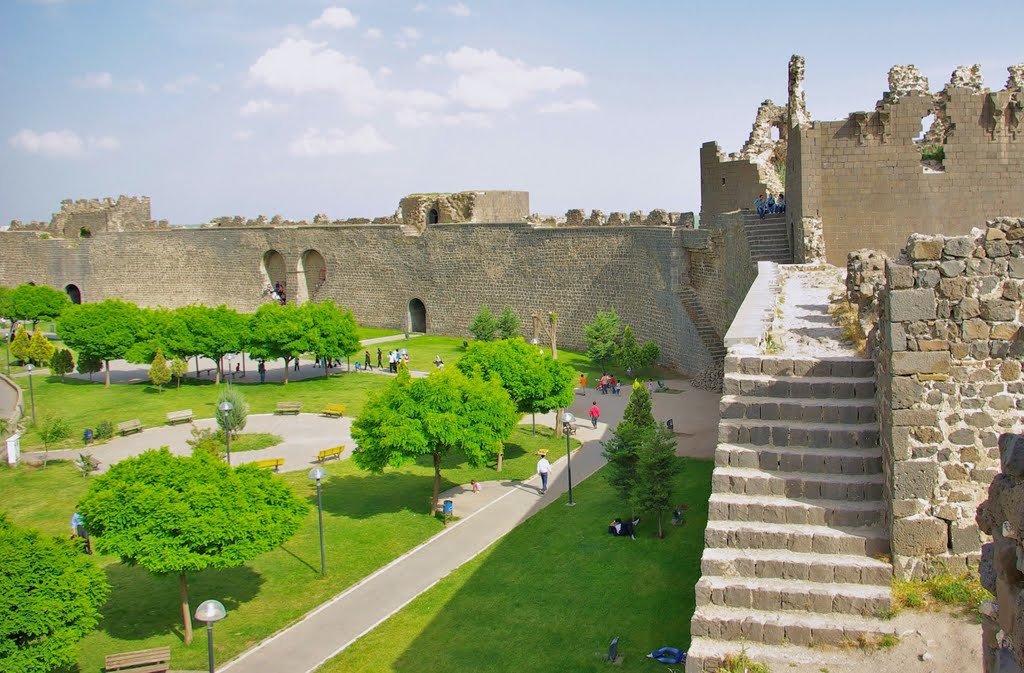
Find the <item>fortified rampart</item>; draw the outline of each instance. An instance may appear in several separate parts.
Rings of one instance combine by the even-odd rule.
[[[131,197],[120,195],[116,201],[112,198],[96,199],[65,200],[61,202],[60,212],[54,213],[49,223],[34,221],[26,224],[16,220],[10,223],[10,231],[38,231],[67,238],[87,238],[97,233],[132,231],[167,227],[168,223],[162,220],[158,222],[151,219],[150,197]]]

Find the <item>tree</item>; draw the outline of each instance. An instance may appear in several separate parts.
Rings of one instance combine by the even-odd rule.
[[[69,298],[65,293],[50,287],[22,284],[11,292],[14,316],[17,320],[30,321],[35,326],[38,321],[55,321],[67,307],[72,305]]]
[[[302,307],[312,325],[312,329],[308,336],[309,340],[309,350],[320,358],[322,363],[327,359],[340,361],[358,352],[361,345],[357,332],[357,323],[351,311],[337,307],[330,299],[319,303],[307,302]]]
[[[180,387],[181,379],[187,374],[188,368],[188,363],[180,357],[176,357],[171,361],[170,370],[172,375],[176,380],[178,389]]]
[[[506,305],[497,320],[496,325],[502,339],[512,339],[520,336],[520,322],[519,318],[513,311],[511,307]]]
[[[638,450],[634,485],[632,489],[631,502],[638,511],[656,513],[658,524],[658,538],[664,538],[663,525],[663,512],[672,506],[674,478],[680,467],[680,463],[675,456],[676,444],[674,433],[663,426],[655,429],[647,429]]]
[[[52,372],[60,376],[63,382],[66,375],[74,370],[75,362],[72,354],[70,350],[65,348],[55,350],[50,360],[50,368]]]
[[[640,355],[640,367],[649,367],[654,365],[658,360],[660,356],[660,347],[655,341],[649,340],[642,345]]]
[[[31,340],[29,335],[23,325],[19,325],[17,329],[13,340],[10,345],[10,354],[23,363],[30,359],[31,347]]]
[[[634,334],[630,325],[624,325],[621,337],[618,344],[616,361],[618,365],[626,369],[639,370],[642,366],[641,347]]]
[[[53,355],[55,348],[53,344],[46,337],[41,330],[37,326],[30,340],[29,349],[29,359],[39,365],[49,362]]]
[[[284,482],[269,472],[248,464],[234,468],[201,451],[190,457],[176,457],[165,447],[114,463],[106,473],[95,478],[77,508],[92,534],[98,553],[117,555],[124,563],[141,566],[156,574],[178,574],[186,645],[192,641],[192,626],[185,575],[208,568],[236,567],[281,545],[297,531],[309,508]]]
[[[249,406],[239,388],[235,386],[225,388],[221,391],[217,401],[217,409],[215,413],[215,417],[218,424],[226,434],[229,430],[235,435],[245,428],[249,410]],[[232,406],[232,410],[226,413],[220,410],[220,405],[225,402],[229,402]]]
[[[240,352],[241,348],[242,333],[245,329],[246,319],[237,312],[223,305],[213,308],[200,305],[183,307],[177,311],[186,325],[191,337],[189,344],[194,355],[202,355],[217,363],[216,383],[220,382],[223,357],[227,354]]]
[[[162,386],[170,381],[171,377],[171,373],[166,358],[163,353],[162,349],[158,347],[151,365],[148,372],[148,377],[152,383],[158,387],[158,391],[162,392]]]
[[[650,396],[645,386],[637,380],[634,384],[622,420],[613,431],[611,438],[603,444],[604,449],[603,454],[608,462],[606,473],[608,481],[625,503],[632,503],[633,490],[637,480],[637,465],[640,448],[647,435],[657,426],[653,416]]]
[[[118,300],[109,299],[100,303],[72,305],[62,314],[58,330],[62,340],[79,353],[80,364],[84,357],[98,358],[105,362],[105,387],[110,385],[110,360],[122,359],[136,341],[141,324],[140,311],[136,305]]]
[[[261,305],[251,317],[248,340],[250,344],[250,353],[255,359],[264,360],[284,359],[284,384],[288,383],[289,362],[293,359],[299,357],[310,350],[310,334],[313,328],[310,312],[301,310],[293,304],[284,305],[271,303]]]
[[[129,362],[137,364],[151,364],[154,360],[158,350],[162,350],[166,357],[167,350],[165,346],[167,325],[174,315],[172,310],[161,308],[156,309],[144,308],[139,308],[139,321],[134,344],[129,348],[124,357]]]
[[[469,332],[479,341],[492,341],[498,329],[498,324],[490,310],[487,306],[483,306],[468,327]]]
[[[59,443],[71,435],[71,427],[63,417],[48,417],[39,429],[39,436],[44,445],[44,456],[43,465],[46,466],[48,459],[48,450],[50,445]]]
[[[0,513],[0,614],[5,615],[0,621],[0,669],[8,673],[34,673],[73,667],[77,659],[77,643],[97,626],[101,617],[99,610],[105,603],[110,590],[103,571],[71,541],[42,535],[37,531],[16,527]]]
[[[496,375],[516,406],[519,413],[542,413],[570,405],[574,397],[574,371],[569,365],[552,359],[537,348],[528,344],[521,338],[488,342],[473,342],[455,366],[467,375],[475,373],[487,377]],[[499,454],[499,471],[502,462]]]
[[[584,326],[585,337],[587,344],[587,356],[596,362],[603,364],[609,364],[615,359],[621,329],[619,315],[613,310],[608,311],[598,311],[594,322]]]
[[[436,370],[425,378],[413,379],[403,366],[398,375],[379,394],[372,396],[353,425],[352,436],[358,446],[353,456],[356,463],[362,469],[379,472],[389,465],[398,467],[426,454],[433,458],[434,478],[430,512],[436,511],[440,485],[442,459],[454,450],[462,453],[471,465],[478,466],[501,452],[502,442],[510,435],[518,420],[515,406],[496,378],[467,377],[455,367]]]
[[[84,354],[80,354],[77,365],[77,371],[81,374],[88,374],[91,382],[93,374],[102,370],[103,362],[101,358],[94,356]]]

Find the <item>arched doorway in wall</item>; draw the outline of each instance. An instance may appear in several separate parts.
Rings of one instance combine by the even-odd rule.
[[[298,270],[303,282],[307,300],[316,300],[320,290],[327,280],[327,266],[324,258],[317,250],[311,249],[305,251],[301,256]]]
[[[439,221],[439,211],[435,208],[431,208],[427,213],[426,221],[428,225],[431,224],[437,224]]]
[[[80,288],[74,284],[67,284],[64,289],[67,295],[73,304],[82,304],[82,298]]]
[[[408,317],[409,331],[412,333],[426,333],[426,312],[424,304],[419,298],[414,298],[409,302]]]
[[[282,299],[288,299],[287,276],[285,261],[282,255],[275,250],[271,249],[264,253],[261,271],[265,284],[269,288],[271,292],[276,292],[284,295]]]

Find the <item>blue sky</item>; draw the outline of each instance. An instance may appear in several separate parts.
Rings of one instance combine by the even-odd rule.
[[[986,86],[999,90],[1006,82],[1006,66],[1024,60],[1024,53],[1004,28],[1024,24],[1024,3],[1003,3],[995,16],[978,4],[943,2],[788,2],[776,9],[765,3],[715,2],[360,0],[338,3],[319,0],[1,0],[0,9],[0,221],[48,219],[61,199],[150,194],[154,217],[185,225],[224,215],[278,214],[300,220],[323,212],[334,218],[390,214],[406,193],[479,189],[528,190],[533,211],[556,215],[570,209],[699,211],[698,149],[702,141],[718,140],[727,152],[740,149],[761,100],[785,101],[788,56],[798,52],[807,58],[806,101],[814,119],[835,119],[872,106],[886,88],[886,70],[895,63],[916,63],[937,91],[958,64],[982,63]]]

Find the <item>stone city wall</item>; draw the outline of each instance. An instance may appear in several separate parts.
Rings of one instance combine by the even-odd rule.
[[[700,153],[701,187],[701,222],[709,221],[718,215],[741,209],[752,209],[754,201],[761,195],[770,191],[764,167],[751,157],[740,155],[733,156],[724,154],[717,142],[706,142],[701,146]]]
[[[62,200],[60,212],[54,213],[49,223],[35,221],[26,223],[15,220],[10,223],[10,231],[38,231],[71,239],[106,232],[128,231],[166,227],[167,221],[156,222],[151,219],[150,197],[132,197],[121,195],[115,200],[111,198],[98,199]]]
[[[1024,342],[1021,330],[1021,312],[1024,295],[1024,219],[999,218],[965,236],[912,235],[901,258],[885,260],[884,284],[878,284],[875,302],[882,313],[875,336],[877,395],[894,565],[897,576],[920,577],[939,560],[953,573],[978,564],[982,540],[975,518],[976,509],[998,469],[997,437],[1000,433],[1024,430],[1024,381],[1021,376]],[[877,282],[877,258],[860,253],[861,263],[869,269],[849,281],[865,296]],[[854,296],[860,305],[871,303]]]
[[[88,302],[115,297],[146,305],[224,304],[250,312],[269,299],[263,291],[275,281],[285,282],[289,299],[331,299],[352,309],[360,323],[371,326],[404,328],[408,325],[410,300],[419,298],[426,307],[427,332],[462,336],[481,304],[497,311],[510,304],[526,325],[533,311],[558,313],[559,344],[576,349],[584,348],[583,327],[601,309],[614,308],[642,339],[654,339],[662,346],[662,362],[692,373],[711,365],[711,356],[676,293],[690,271],[687,245],[708,233],[675,227],[629,227],[535,228],[522,224],[438,224],[414,236],[401,226],[213,228],[110,233],[74,241],[40,238],[33,232],[0,233],[0,284],[8,286],[30,281],[62,288],[74,283]],[[723,270],[744,263],[740,256],[721,253],[717,262]],[[747,290],[735,273],[727,293],[737,297]],[[714,272],[714,264],[699,273],[698,279]]]

